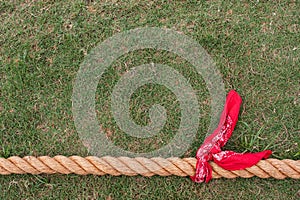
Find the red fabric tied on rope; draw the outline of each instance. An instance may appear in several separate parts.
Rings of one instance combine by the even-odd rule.
[[[221,167],[227,170],[239,170],[244,169],[250,167],[254,165],[264,158],[268,158],[272,152],[268,150],[256,153],[238,153],[231,151],[221,151],[221,147],[223,147],[231,136],[237,121],[242,100],[236,91],[232,90],[228,93],[226,100],[225,106],[220,118],[220,122],[216,130],[210,135],[206,138],[204,142],[198,150],[196,154],[197,162],[195,175],[190,178],[195,182],[209,182],[212,177],[212,169],[208,161],[212,160]]]

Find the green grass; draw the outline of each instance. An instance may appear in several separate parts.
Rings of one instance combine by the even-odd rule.
[[[88,6],[85,1],[4,1],[0,2],[0,130],[0,157],[35,155],[75,155],[87,156],[88,152],[77,134],[72,117],[72,90],[77,71],[86,54],[99,43],[116,33],[139,27],[165,27],[182,32],[196,40],[205,48],[215,61],[223,77],[226,90],[237,89],[243,100],[239,121],[232,137],[225,148],[241,152],[252,152],[270,149],[274,152],[272,157],[281,159],[285,158],[300,159],[299,115],[300,79],[299,57],[300,53],[300,5],[297,1],[270,3],[264,1],[243,3],[226,3],[222,1],[212,1],[200,4],[195,1],[179,2],[148,1],[143,3],[136,1],[91,2]],[[106,176],[102,177],[69,175],[13,175],[0,177],[0,199],[130,199],[134,198],[161,199],[298,199],[300,195],[300,181],[288,179],[284,180],[262,179],[257,178],[228,180],[224,179],[214,180],[207,184],[195,184],[187,178],[171,177],[118,177]],[[197,148],[202,142],[210,121],[209,110],[209,93],[202,78],[198,76],[189,63],[174,54],[152,50],[141,50],[122,56],[105,73],[98,86],[96,97],[97,101],[98,119],[112,141],[117,145],[132,151],[143,152],[157,148],[168,142],[176,132],[180,117],[175,96],[166,88],[155,85],[146,85],[135,92],[130,102],[132,118],[139,124],[146,125],[148,120],[148,110],[154,103],[160,103],[167,108],[169,117],[166,126],[158,136],[147,140],[129,137],[118,128],[109,110],[111,92],[114,85],[125,71],[135,66],[151,62],[166,64],[176,69],[189,80],[198,96],[201,113],[199,132],[191,148],[184,156],[194,156]]]

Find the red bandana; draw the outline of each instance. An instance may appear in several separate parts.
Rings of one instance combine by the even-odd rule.
[[[266,158],[270,156],[272,152],[268,150],[256,153],[238,153],[231,151],[221,151],[221,147],[223,147],[231,136],[237,121],[240,107],[242,100],[236,91],[232,90],[228,93],[224,109],[220,118],[220,122],[217,129],[210,135],[206,138],[204,142],[198,150],[196,155],[197,161],[196,167],[196,171],[195,175],[190,178],[194,181],[198,183],[203,181],[208,182],[212,177],[212,169],[208,162],[212,160],[217,164],[223,168],[227,170],[239,170],[247,168],[252,166],[259,162],[261,159]]]

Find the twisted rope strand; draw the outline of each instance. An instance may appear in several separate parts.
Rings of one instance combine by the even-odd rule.
[[[4,158],[0,158],[0,175],[19,174],[53,174],[55,173],[68,174],[72,173],[82,175],[92,174],[97,175],[103,175],[107,174],[116,176],[123,175],[131,176],[140,175],[149,177],[154,175],[165,176],[173,175],[180,176],[193,176],[195,172],[196,160],[195,158],[183,158],[183,159],[174,157],[168,158],[163,158],[157,157],[151,158],[135,157],[137,158],[121,157],[112,157],[108,156],[104,157],[97,157],[91,156],[87,157],[73,156],[67,157],[59,155],[54,157],[44,156],[39,157],[27,156],[23,158],[15,156],[6,159]],[[283,179],[287,177],[295,179],[300,179],[300,160],[293,160],[285,159],[283,160],[271,159],[262,160],[252,167],[241,170],[229,171],[222,168],[213,162],[210,162],[213,170],[213,178],[237,178],[235,177],[249,178],[255,176],[262,178],[267,178],[272,177],[276,179]]]

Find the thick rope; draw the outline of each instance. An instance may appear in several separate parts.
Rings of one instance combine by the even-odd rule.
[[[4,158],[0,158],[0,175],[17,174],[53,174],[55,173],[68,174],[72,173],[82,175],[92,174],[97,175],[105,175],[107,174],[116,176],[121,175],[133,176],[138,175],[147,176],[151,176],[155,175],[164,176],[174,175],[179,176],[193,176],[195,172],[196,160],[195,158],[182,158],[184,159],[173,157],[167,159],[158,157],[152,158],[135,157],[137,158],[121,157],[98,157],[90,156],[85,158],[78,156],[67,157],[59,155],[54,157],[43,156],[39,157],[27,156],[23,158],[15,156],[6,159]],[[267,178],[272,177],[276,179],[283,179],[287,177],[295,179],[300,179],[300,160],[292,160],[286,159],[282,160],[272,159],[260,160],[257,164],[244,170],[229,171],[222,168],[210,161],[213,171],[213,178],[237,178],[235,177],[249,178],[255,176],[262,178]]]

